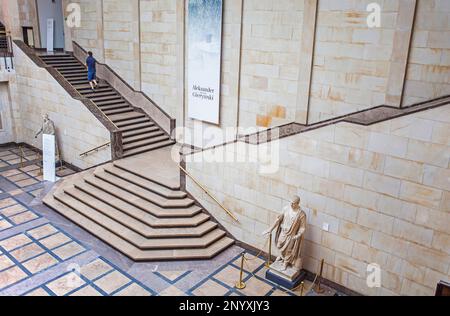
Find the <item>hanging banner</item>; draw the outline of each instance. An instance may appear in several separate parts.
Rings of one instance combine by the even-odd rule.
[[[53,135],[43,134],[43,180],[45,181],[56,182],[56,174],[55,143],[55,136]]]
[[[55,24],[54,19],[50,18],[51,19],[47,19],[47,52],[53,52],[54,50],[54,28]]]
[[[223,4],[222,0],[189,0],[188,11],[188,112],[189,119],[190,118],[215,124],[219,124],[220,105],[221,63],[222,29],[222,24]]]

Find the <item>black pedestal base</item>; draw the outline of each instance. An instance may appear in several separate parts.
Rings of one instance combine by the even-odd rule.
[[[291,290],[299,286],[301,282],[305,280],[307,274],[303,271],[301,271],[299,275],[293,280],[288,279],[283,277],[278,274],[273,273],[269,268],[266,273],[266,279],[271,281],[283,287],[284,288]]]

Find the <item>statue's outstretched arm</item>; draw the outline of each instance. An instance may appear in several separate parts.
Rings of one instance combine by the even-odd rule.
[[[272,226],[267,230],[262,233],[262,235],[267,235],[273,232],[278,226],[281,222],[283,217],[281,216],[283,215],[280,215]]]
[[[35,136],[36,139],[43,131],[43,128],[41,128],[37,133]]]

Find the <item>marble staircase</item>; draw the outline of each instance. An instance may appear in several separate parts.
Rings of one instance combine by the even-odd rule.
[[[123,157],[127,157],[154,150],[174,144],[174,142],[167,133],[154,122],[150,116],[134,107],[119,93],[107,82],[101,80],[98,88],[93,92],[87,79],[87,70],[85,66],[72,55],[64,53],[60,54],[46,55],[39,55],[40,59],[48,66],[52,67],[58,71],[72,87],[76,89],[80,95],[91,100],[113,123],[122,133]]]
[[[233,240],[212,220],[208,214],[183,192],[178,184],[167,181],[162,177],[154,176],[142,169],[130,168],[131,163],[124,159],[75,175],[57,184],[44,199],[44,203],[86,230],[135,261],[189,260],[210,259],[233,244]]]

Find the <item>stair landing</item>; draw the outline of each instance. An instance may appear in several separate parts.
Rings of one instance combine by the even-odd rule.
[[[168,147],[124,159],[73,175],[57,183],[43,200],[45,204],[135,261],[190,260],[210,259],[229,247],[234,243],[211,217],[183,192],[180,188],[178,165],[171,159],[171,147]]]

